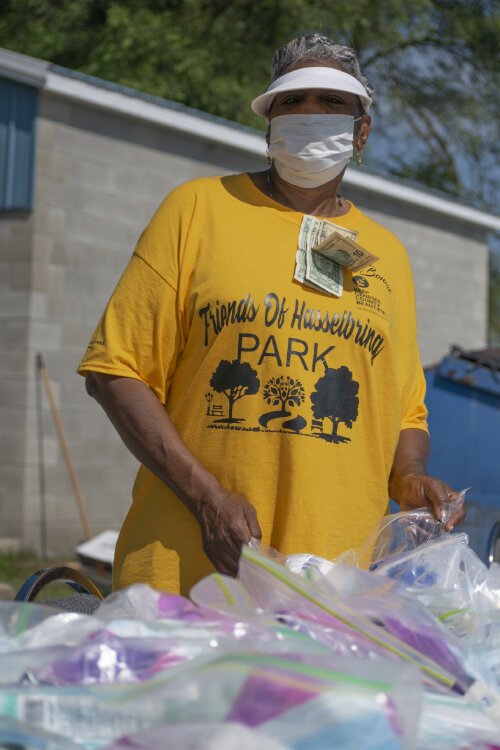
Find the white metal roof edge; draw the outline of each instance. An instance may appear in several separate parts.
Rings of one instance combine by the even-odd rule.
[[[207,120],[187,111],[178,110],[150,102],[121,91],[111,91],[92,82],[82,81],[51,70],[51,64],[38,59],[0,48],[0,74],[18,81],[39,87],[48,93],[89,104],[96,107],[153,123],[219,145],[229,147],[253,156],[263,157],[267,151],[264,136],[257,133],[253,134],[216,121]],[[344,179],[347,184],[454,218],[494,231],[500,231],[500,217],[430,193],[426,193],[424,187],[420,189],[380,176],[358,170],[348,169]]]
[[[218,122],[211,122],[188,112],[179,111],[148,102],[118,91],[110,91],[88,82],[73,79],[49,70],[44,87],[47,92],[89,103],[95,106],[158,124],[220,145],[227,146],[254,156],[264,157],[266,153],[266,145],[264,135],[247,133]],[[495,231],[500,231],[500,218],[488,213],[426,192],[383,177],[350,169],[345,176],[345,182],[354,186],[414,205]]]
[[[202,119],[193,114],[161,106],[129,95],[119,91],[110,91],[88,82],[73,79],[49,70],[43,87],[46,92],[67,98],[85,102],[94,106],[157,124],[205,140],[259,156],[265,156],[266,146],[262,135],[248,133],[218,122]]]
[[[424,186],[421,190],[410,186],[375,175],[349,169],[344,178],[345,182],[368,191],[377,193],[430,210],[495,231],[500,231],[500,217],[494,215],[436,195],[431,192],[426,194]]]
[[[9,50],[0,47],[0,75],[39,88],[44,84],[46,73],[50,66],[48,62]]]

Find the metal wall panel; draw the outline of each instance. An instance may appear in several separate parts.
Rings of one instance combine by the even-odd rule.
[[[17,209],[31,209],[33,201],[35,129],[37,110],[37,88],[0,77],[0,210]]]

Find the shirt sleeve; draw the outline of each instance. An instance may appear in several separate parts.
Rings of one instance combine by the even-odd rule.
[[[403,406],[403,411],[400,430],[413,428],[420,429],[428,432],[427,416],[428,412],[425,403],[426,384],[425,377],[419,362],[415,374],[411,379],[407,387],[406,397]]]
[[[398,362],[401,391],[401,419],[400,430],[409,429],[419,429],[428,432],[427,416],[428,412],[425,404],[426,382],[420,359],[417,336],[417,327],[415,293],[409,261],[407,261],[406,282],[402,285],[401,306],[398,316],[400,322],[399,329]]]
[[[132,256],[111,297],[92,337],[77,371],[83,377],[91,371],[141,380],[151,388],[162,403],[166,402],[169,386],[179,355],[183,348],[185,335],[177,292],[179,271],[182,261],[182,251],[189,225],[189,217],[185,218],[186,192],[179,188],[166,198],[141,236]]]

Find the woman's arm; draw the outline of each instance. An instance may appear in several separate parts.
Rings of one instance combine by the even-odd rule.
[[[437,519],[441,520],[444,506],[453,501],[457,493],[441,480],[432,477],[427,474],[427,463],[429,451],[429,437],[426,431],[418,429],[406,429],[401,431],[389,479],[389,494],[392,499],[399,504],[403,511],[426,506],[432,509]],[[465,509],[463,505],[460,510],[446,522],[445,529],[450,531],[465,519]]]
[[[225,489],[211,473],[197,460],[184,443],[158,398],[144,382],[132,378],[112,376],[90,371],[86,378],[86,391],[98,401],[115,427],[124,443],[134,456],[174,491],[199,522],[205,552],[218,571],[232,575],[236,574],[242,544],[248,542],[251,536],[261,538],[261,532],[254,507],[243,496]]]

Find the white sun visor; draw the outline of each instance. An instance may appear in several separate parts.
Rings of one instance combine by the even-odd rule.
[[[353,76],[337,69],[329,67],[304,67],[285,74],[273,81],[265,92],[251,101],[251,107],[254,112],[267,120],[272,101],[278,93],[306,89],[328,89],[349,92],[358,96],[362,103],[365,111],[368,111],[372,101],[365,88],[360,81]]]

